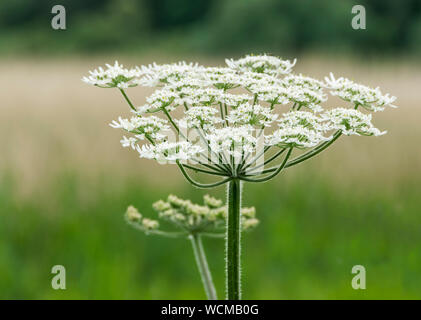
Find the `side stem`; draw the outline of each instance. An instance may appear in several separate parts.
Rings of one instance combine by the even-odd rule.
[[[202,242],[200,235],[194,234],[189,236],[191,241],[195,257],[196,262],[200,273],[203,284],[208,300],[217,300],[217,296],[216,291],[211,275],[204,250]]]
[[[241,268],[240,264],[241,236],[241,219],[240,215],[241,205],[241,182],[237,179],[233,179],[228,183],[227,190],[228,216],[227,220],[226,235],[226,298],[229,300],[241,300],[241,283],[240,274]]]

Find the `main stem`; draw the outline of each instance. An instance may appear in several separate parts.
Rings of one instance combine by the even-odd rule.
[[[191,241],[196,261],[201,277],[203,284],[208,300],[217,300],[217,296],[215,287],[213,283],[209,267],[207,261],[202,242],[200,235],[194,234],[196,235],[190,235],[189,237]]]
[[[227,220],[226,237],[226,298],[229,300],[241,300],[240,261],[241,239],[241,219],[240,215],[241,205],[241,182],[237,179],[233,179],[228,183],[227,190],[228,216]]]

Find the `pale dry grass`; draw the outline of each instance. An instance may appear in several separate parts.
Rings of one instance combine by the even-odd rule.
[[[109,172],[123,180],[129,176],[159,184],[163,176],[170,185],[179,183],[182,178],[174,166],[161,166],[151,161],[138,159],[137,154],[121,148],[119,144],[121,132],[109,128],[108,123],[122,114],[128,114],[128,109],[117,90],[92,88],[79,80],[89,69],[113,60],[109,58],[74,58],[65,60],[12,60],[0,62],[0,86],[1,90],[0,121],[0,144],[1,148],[0,169],[2,173],[13,172],[19,179],[24,190],[30,193],[52,179],[58,173],[66,170],[90,177]],[[337,75],[344,75],[366,84],[380,87],[385,91],[397,96],[400,108],[375,115],[374,122],[378,127],[389,131],[388,135],[377,138],[345,138],[316,159],[291,172],[290,176],[302,170],[313,170],[321,176],[334,180],[339,184],[352,184],[362,180],[365,186],[384,188],[397,185],[403,181],[417,182],[421,166],[421,154],[419,150],[419,140],[421,135],[419,103],[421,99],[420,87],[421,79],[420,67],[404,63],[362,64],[309,57],[300,59],[296,71],[317,77],[323,77],[331,70]],[[130,96],[137,104],[141,104],[148,90],[136,88],[128,91]],[[155,59],[145,56],[137,61],[130,59],[121,59],[126,65],[148,63]],[[224,61],[202,61],[216,65]],[[173,60],[161,58],[160,62]]]

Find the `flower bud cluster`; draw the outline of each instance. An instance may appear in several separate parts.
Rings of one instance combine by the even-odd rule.
[[[227,215],[227,207],[223,204],[222,200],[217,199],[208,195],[205,195],[203,201],[203,205],[193,203],[189,200],[185,200],[173,195],[169,195],[166,201],[160,200],[154,203],[153,206],[154,210],[158,213],[159,217],[174,224],[178,227],[189,232],[213,232],[225,227],[225,222]],[[241,209],[243,229],[250,229],[254,227],[258,224],[258,220],[255,217],[255,207]]]
[[[227,208],[220,199],[217,199],[209,195],[203,196],[203,205],[195,204],[189,200],[185,200],[173,195],[169,195],[166,200],[160,200],[154,203],[152,207],[157,213],[160,219],[172,225],[186,234],[197,234],[202,233],[208,235],[213,235],[223,236],[227,215]],[[135,207],[129,206],[126,212],[125,217],[128,222],[137,228],[147,233],[167,234],[158,229],[160,225],[158,221],[143,217]],[[251,230],[259,224],[254,207],[241,208],[241,224],[243,230]]]
[[[126,220],[130,223],[131,223],[135,224],[146,232],[149,231],[157,229],[159,225],[158,221],[147,218],[144,218],[135,207],[131,206],[129,206],[126,211],[125,216]]]

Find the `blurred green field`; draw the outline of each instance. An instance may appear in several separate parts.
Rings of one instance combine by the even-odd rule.
[[[130,228],[123,220],[123,213],[128,204],[136,205],[143,214],[153,216],[151,203],[171,193],[198,201],[204,193],[183,181],[175,166],[161,166],[150,161],[138,159],[137,155],[119,147],[120,132],[107,127],[109,122],[128,111],[117,91],[89,88],[79,80],[88,70],[113,58],[109,57],[58,60],[3,60],[0,64],[1,110],[0,129],[0,299],[205,299],[189,242],[181,240],[173,241],[144,235]],[[256,207],[261,224],[255,231],[246,235],[243,247],[244,299],[421,299],[421,209],[420,187],[421,175],[419,88],[421,66],[408,62],[360,62],[305,56],[299,59],[296,71],[320,78],[330,71],[370,85],[376,85],[398,97],[399,109],[375,115],[374,124],[390,133],[379,138],[344,138],[323,154],[310,161],[288,170],[274,181],[257,185],[245,184],[244,205]],[[223,293],[223,241],[210,240],[205,242],[210,265],[221,297]],[[51,267],[58,264],[65,265],[67,273],[67,290],[56,291],[51,288]],[[351,286],[353,265],[365,265],[367,272],[367,290],[355,291]],[[158,56],[122,59],[125,64],[176,60]],[[140,105],[147,89],[132,89],[128,93]],[[201,58],[200,63],[222,64],[223,60]],[[224,187],[210,191],[214,195],[224,197]]]

